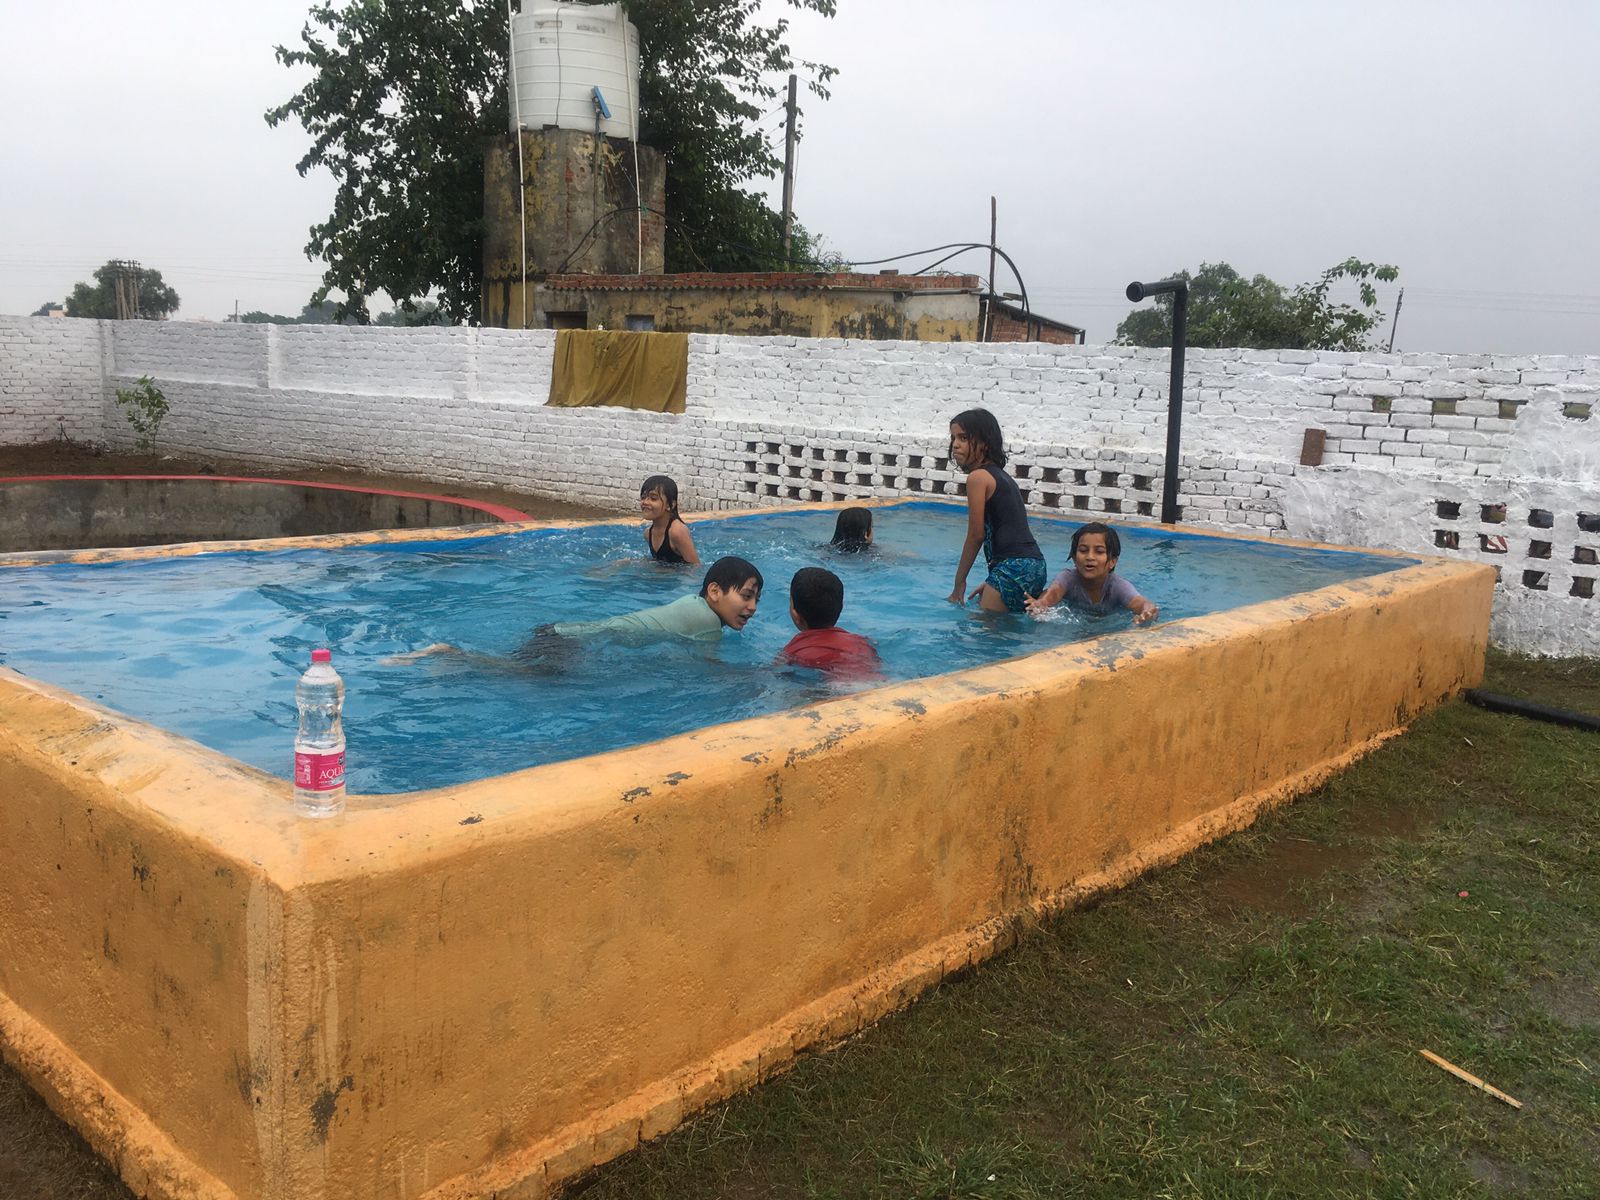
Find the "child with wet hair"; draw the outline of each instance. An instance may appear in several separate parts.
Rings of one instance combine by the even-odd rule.
[[[650,523],[645,530],[646,542],[652,559],[663,564],[684,564],[698,567],[700,560],[689,529],[678,511],[678,487],[675,481],[666,475],[657,474],[647,478],[640,487],[640,511]]]
[[[1072,566],[1060,572],[1040,595],[1026,598],[1029,613],[1040,615],[1064,600],[1071,607],[1092,616],[1104,616],[1123,608],[1131,610],[1136,625],[1152,621],[1159,615],[1159,607],[1139,593],[1131,581],[1114,574],[1120,554],[1120,537],[1114,529],[1100,522],[1091,522],[1075,530],[1071,543]]]
[[[580,640],[597,636],[610,636],[622,641],[645,642],[677,638],[695,641],[719,641],[725,629],[740,631],[755,614],[764,582],[760,570],[743,558],[728,556],[717,560],[707,572],[698,595],[686,596],[664,605],[593,621],[556,623],[539,628],[524,650],[546,636]]]
[[[871,509],[863,506],[854,506],[842,510],[838,515],[835,529],[828,548],[837,553],[864,553],[872,550],[873,532],[873,518]]]
[[[881,660],[871,640],[837,627],[844,600],[844,585],[837,575],[823,568],[807,567],[795,572],[790,586],[790,616],[798,633],[783,647],[778,657],[778,664],[815,669],[840,677],[876,677],[881,675]]]
[[[1046,576],[1044,557],[1032,535],[1021,490],[1005,469],[1007,458],[1000,426],[992,413],[982,408],[963,411],[950,421],[949,458],[967,475],[968,527],[949,601],[960,606],[975,598],[985,612],[1024,612],[1027,596],[1042,589]],[[981,549],[987,569],[985,581],[967,595],[968,573]]]
[[[759,570],[745,559],[730,556],[717,560],[707,572],[698,594],[683,597],[664,605],[590,621],[562,622],[538,626],[520,647],[505,657],[465,651],[443,642],[384,660],[388,664],[407,663],[442,654],[457,655],[485,666],[529,668],[548,672],[566,667],[585,640],[604,638],[635,645],[679,639],[697,643],[719,642],[725,629],[740,631],[756,613],[764,580]]]

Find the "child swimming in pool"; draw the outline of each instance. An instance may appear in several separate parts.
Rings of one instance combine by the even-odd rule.
[[[873,532],[873,521],[871,508],[856,506],[842,510],[838,515],[834,532],[828,547],[835,553],[864,553],[872,550]]]
[[[1023,612],[1027,597],[1043,590],[1046,576],[1044,558],[1030,530],[1020,488],[1005,471],[1006,455],[998,420],[985,409],[971,409],[958,414],[950,423],[950,457],[967,475],[968,528],[949,601],[960,606],[977,597],[983,610]],[[966,596],[968,573],[981,547],[989,571],[983,584]]]
[[[1120,538],[1116,531],[1103,523],[1091,522],[1074,531],[1071,544],[1072,566],[1060,572],[1041,594],[1026,598],[1027,611],[1039,616],[1064,599],[1070,607],[1094,616],[1105,616],[1121,608],[1130,609],[1137,625],[1152,621],[1159,615],[1159,607],[1139,593],[1131,582],[1114,574],[1120,554]]]
[[[778,664],[816,669],[841,678],[869,678],[881,675],[881,662],[873,643],[863,636],[838,628],[837,623],[843,607],[844,585],[837,575],[823,568],[807,567],[795,572],[790,586],[790,617],[798,632],[778,654]]]
[[[593,638],[609,638],[636,645],[679,639],[701,644],[719,642],[725,629],[741,630],[756,613],[763,584],[761,572],[745,559],[731,556],[718,559],[706,573],[699,593],[660,606],[593,621],[556,623],[540,626],[509,658],[465,652],[444,642],[384,660],[390,664],[401,664],[440,654],[456,654],[493,667],[519,666],[549,669],[560,666],[583,641]]]
[[[649,476],[640,487],[640,511],[650,522],[645,531],[646,542],[652,559],[663,564],[685,564],[698,567],[700,561],[689,528],[678,512],[678,488],[674,480],[666,475]]]
[[[581,640],[597,636],[609,636],[632,642],[646,642],[678,638],[699,642],[719,641],[725,629],[742,630],[756,612],[764,580],[759,570],[745,559],[729,556],[717,560],[706,573],[699,593],[659,606],[596,621],[557,623],[541,627],[518,653],[519,657],[543,637]]]

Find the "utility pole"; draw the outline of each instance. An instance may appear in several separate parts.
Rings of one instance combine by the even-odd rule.
[[[785,158],[783,181],[782,210],[782,235],[781,239],[783,267],[788,270],[791,266],[790,255],[793,214],[794,153],[796,144],[797,76],[791,72],[788,78],[786,109]]]
[[[1401,307],[1403,303],[1403,287],[1398,293],[1395,311],[1392,320],[1391,331],[1386,349],[1386,353],[1393,351],[1394,341]]]
[[[234,323],[239,323],[239,301],[236,299],[233,319]]]
[[[113,260],[113,294],[115,319],[122,320],[133,319],[137,314],[137,302],[135,285],[133,277],[135,264],[128,260]]]
[[[135,260],[113,260],[112,265],[115,270],[113,285],[113,294],[116,316],[118,320],[137,319],[142,316],[142,266]]]
[[[989,341],[989,333],[992,326],[992,310],[997,298],[996,275],[997,225],[997,199],[991,194],[991,227],[989,271],[988,277],[989,285],[989,297],[985,309],[984,329],[980,341]]]

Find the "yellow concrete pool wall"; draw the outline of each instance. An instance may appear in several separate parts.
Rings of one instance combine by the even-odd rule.
[[[137,1189],[159,1197],[325,1198],[536,1196],[911,1000],[944,977],[1009,945],[1018,927],[1249,822],[1261,809],[1312,786],[1481,674],[1494,573],[1486,567],[1431,560],[1393,572],[1239,610],[1139,630],[628,749],[427,793],[353,799],[344,818],[317,824],[292,817],[287,783],[6,670],[0,677],[0,1035],[6,1055]]]

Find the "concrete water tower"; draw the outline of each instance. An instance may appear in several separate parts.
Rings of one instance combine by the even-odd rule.
[[[551,273],[659,274],[664,264],[665,159],[658,151],[638,145],[638,37],[619,4],[589,4],[559,0],[530,0],[511,20],[510,73],[511,132],[487,146],[485,157],[485,237],[482,318],[485,325],[518,328],[534,323],[534,284]]]

